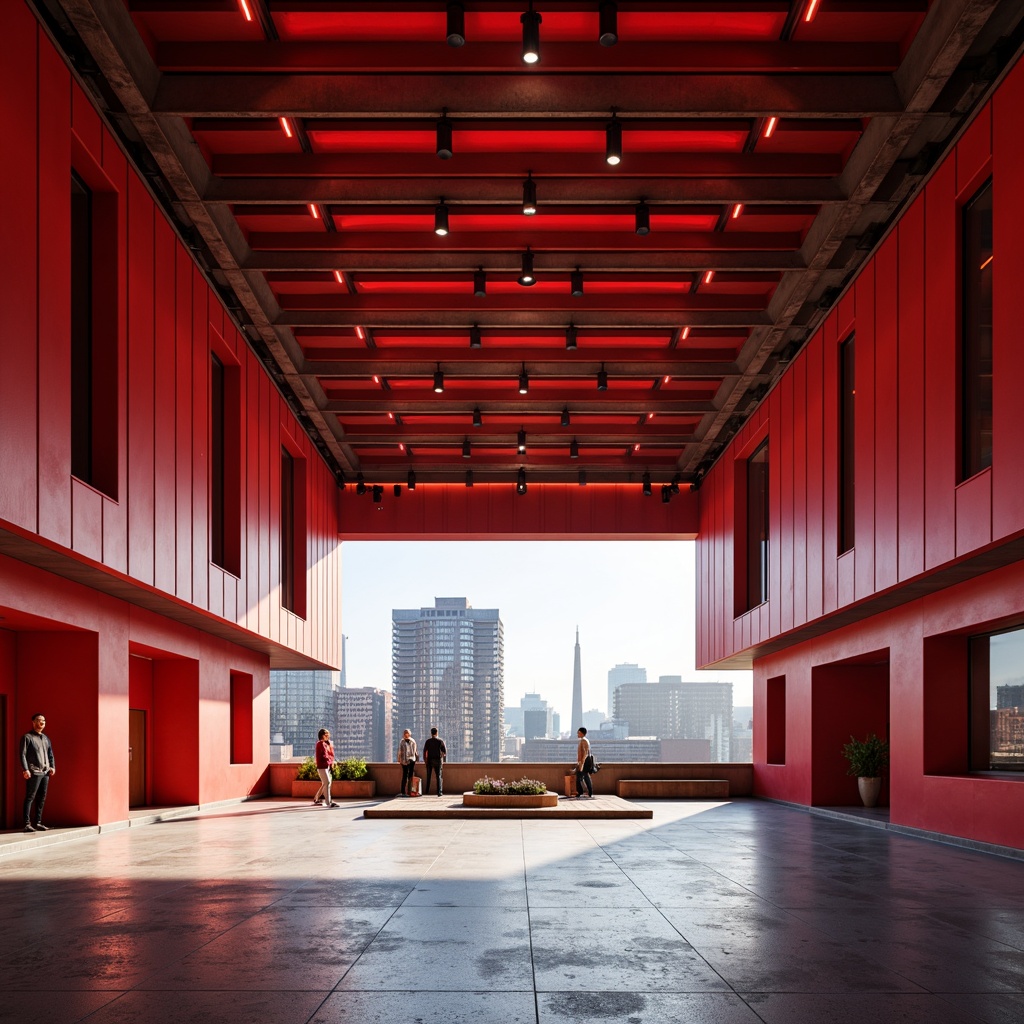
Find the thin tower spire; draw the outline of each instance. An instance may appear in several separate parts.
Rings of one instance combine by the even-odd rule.
[[[581,674],[581,652],[579,638],[579,629],[577,624],[574,654],[572,709],[571,732],[574,733],[583,723],[582,679]]]

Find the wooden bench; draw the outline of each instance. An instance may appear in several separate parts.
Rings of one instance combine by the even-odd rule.
[[[703,798],[720,799],[729,797],[729,780],[713,779],[622,779],[617,782],[617,796],[624,798],[661,798],[668,799],[691,798]]]

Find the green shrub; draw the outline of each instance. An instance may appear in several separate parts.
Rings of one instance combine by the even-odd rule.
[[[320,781],[316,767],[314,758],[308,757],[299,766],[296,776],[296,780],[307,781]]]
[[[508,782],[484,776],[473,784],[473,793],[480,795],[541,795],[547,792],[546,784],[540,781],[524,778],[517,781]]]
[[[877,735],[871,734],[863,741],[858,741],[851,735],[851,742],[843,746],[843,753],[849,763],[847,775],[866,778],[877,778],[884,774],[888,767],[889,749],[888,742],[880,739]]]
[[[346,760],[334,763],[331,770],[333,781],[346,780],[357,780],[365,778],[369,773],[365,759],[351,758]],[[314,758],[308,756],[300,765],[295,779],[305,781],[320,781]]]

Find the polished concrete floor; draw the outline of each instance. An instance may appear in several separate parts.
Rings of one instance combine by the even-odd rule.
[[[909,1022],[1020,1024],[1024,1017],[1024,863],[756,801],[654,803],[654,820],[559,821],[365,820],[361,804],[328,810],[278,799],[51,845],[28,845],[0,859],[0,1021],[35,1022],[343,1022],[357,1024],[680,1024],[883,1024]]]

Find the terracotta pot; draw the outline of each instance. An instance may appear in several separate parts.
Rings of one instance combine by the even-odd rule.
[[[882,781],[880,777],[871,778],[865,777],[858,777],[858,788],[864,807],[875,807],[877,803],[881,787]]]

